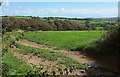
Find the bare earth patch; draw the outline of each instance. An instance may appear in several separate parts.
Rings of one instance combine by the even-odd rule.
[[[34,47],[38,48],[45,49],[57,52],[61,52],[62,53],[66,56],[72,58],[74,60],[78,61],[78,62],[87,64],[94,63],[94,60],[91,59],[84,55],[79,53],[79,52],[76,51],[74,52],[61,49],[63,50],[55,50],[56,47],[51,47],[46,45],[40,44],[34,42],[30,42],[30,41],[23,39],[25,40],[21,40],[18,42],[26,46]]]
[[[99,75],[109,75],[114,74],[109,71],[105,69],[104,68],[103,70],[104,66],[100,64],[95,62],[95,60],[88,57],[82,54],[77,51],[73,51],[75,52],[71,51],[64,50],[62,49],[63,50],[59,49],[61,50],[56,50],[56,47],[52,47],[45,45],[34,42],[30,42],[30,41],[23,39],[25,40],[20,40],[19,43],[21,43],[23,45],[33,47],[44,49],[49,50],[56,52],[58,52],[62,53],[66,56],[72,58],[72,59],[84,64],[88,64],[90,67],[91,68],[86,71],[81,69],[74,70],[74,72],[69,74],[70,75],[84,75],[88,74]],[[63,65],[59,65],[59,63],[55,62],[46,61],[46,63],[41,61],[44,59],[37,59],[33,56],[34,59],[32,60],[36,59],[35,60],[40,62],[37,63],[45,64],[45,68],[50,71],[53,71],[50,69],[47,69],[47,65],[51,65],[51,67],[49,68],[53,68],[53,66],[56,70],[57,68],[54,67],[54,65],[58,65],[56,67],[65,68],[65,66]],[[102,66],[102,69],[99,69],[99,66],[101,68]],[[58,72],[57,74],[59,74]]]
[[[47,71],[48,73],[52,75],[52,71],[55,71],[56,73],[56,75],[60,75],[60,71],[58,71],[58,69],[62,69],[64,75],[65,75],[65,71],[63,70],[67,67],[66,66],[57,62],[50,61],[40,58],[39,57],[34,55],[35,54],[29,53],[25,55],[24,55],[19,52],[14,48],[14,49],[11,50],[11,51],[15,57],[16,57],[27,63],[29,65],[33,67],[35,66],[36,68],[41,69],[41,72]],[[77,69],[75,70],[71,73],[69,71],[69,75],[87,75],[85,73],[81,73],[80,70]]]

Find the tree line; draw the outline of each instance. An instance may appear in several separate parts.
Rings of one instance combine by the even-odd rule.
[[[75,22],[71,22],[70,20],[63,20],[65,21],[61,20],[57,20],[57,19],[53,21],[43,20],[39,18],[36,17],[35,19],[35,17],[30,19],[14,18],[15,17],[3,17],[2,22],[2,28],[8,31],[11,31],[15,29],[19,29],[23,30],[34,31],[38,30],[49,31],[49,30],[54,31],[58,30],[58,31],[73,30],[92,30],[96,29],[92,26],[88,26],[88,22],[84,24],[86,24],[87,25],[83,26]]]
[[[101,20],[98,19],[99,22],[96,23],[91,23],[91,21],[93,22],[93,19],[87,18],[89,19],[80,19],[70,18],[72,19],[68,18],[59,18],[49,17],[47,18],[43,17],[45,18],[33,17],[28,17],[30,18],[24,17],[21,18],[17,17],[19,18],[15,17],[3,17],[2,20],[2,27],[4,30],[11,31],[15,29],[18,29],[30,31],[36,31],[38,30],[47,31],[51,30],[49,31],[59,31],[74,30],[97,30],[96,26],[97,27],[102,27],[103,30],[107,30],[109,28],[109,24],[110,25],[114,26],[116,24],[112,23],[106,23],[105,19],[104,22],[105,23],[101,23],[102,18]],[[75,22],[73,21],[71,20],[75,20]]]

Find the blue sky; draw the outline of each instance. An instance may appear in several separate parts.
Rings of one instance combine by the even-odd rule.
[[[88,17],[95,18],[100,17],[98,18],[105,17],[117,17],[118,9],[118,3],[116,2],[11,2],[7,5],[9,6],[7,10],[10,12],[8,13],[4,13],[7,11],[5,10],[3,10],[3,15],[8,14],[12,16],[32,16],[49,17],[69,17],[76,18],[74,17],[80,18],[84,18]],[[3,4],[3,6],[6,6],[4,4]],[[3,9],[6,8],[4,7],[3,7]]]
[[[13,2],[118,2],[120,0],[0,0],[4,2],[6,1]]]

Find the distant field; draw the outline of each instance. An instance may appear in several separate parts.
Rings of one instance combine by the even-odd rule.
[[[24,38],[30,41],[31,41],[44,44],[51,46],[54,46],[58,48],[56,49],[62,49],[71,50],[85,46],[90,45],[88,44],[96,40],[101,37],[104,33],[106,31],[43,31],[41,32],[26,32]]]

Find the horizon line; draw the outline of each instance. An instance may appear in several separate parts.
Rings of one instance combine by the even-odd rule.
[[[58,18],[75,18],[79,19],[90,18],[118,18],[118,16],[114,16],[106,17],[67,17],[63,16],[65,17],[61,16],[28,16],[30,15],[26,16],[28,15],[23,16],[25,15],[20,16],[18,15],[14,16],[2,15],[2,16],[6,17],[4,16],[11,17],[33,17],[46,18],[51,18],[49,17]]]

